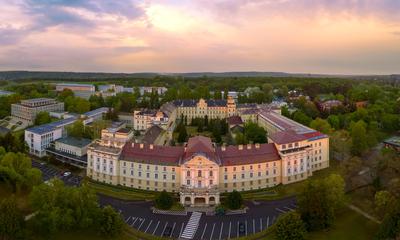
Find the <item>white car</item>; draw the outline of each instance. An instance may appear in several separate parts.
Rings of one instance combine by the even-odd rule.
[[[63,176],[66,177],[72,174],[70,173],[72,172],[64,172]]]

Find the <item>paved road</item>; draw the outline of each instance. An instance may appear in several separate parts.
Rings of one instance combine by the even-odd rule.
[[[218,216],[208,216],[202,214],[199,225],[193,239],[204,239],[208,240],[221,239],[229,239],[241,236],[254,234],[271,226],[282,213],[296,209],[295,197],[280,200],[263,202],[245,202],[249,209],[246,214]],[[99,201],[102,206],[109,205],[113,206],[121,215],[128,225],[143,232],[157,236],[164,236],[174,238],[178,238],[183,231],[190,217],[190,213],[186,216],[177,216],[154,214],[151,212],[152,202],[137,201],[125,201],[102,195],[99,195]],[[32,165],[42,171],[44,180],[46,181],[54,177],[62,179],[67,185],[74,186],[78,186],[82,178],[72,174],[67,177],[63,177],[62,172],[54,167],[32,160]],[[239,225],[244,225],[244,232],[239,232]]]

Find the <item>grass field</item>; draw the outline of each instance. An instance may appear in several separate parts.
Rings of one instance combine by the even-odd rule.
[[[157,193],[155,192],[140,190],[122,187],[108,185],[91,181],[88,181],[87,183],[89,187],[95,191],[97,193],[113,197],[124,200],[152,200],[156,197]]]
[[[244,192],[242,193],[242,197],[246,200],[273,200],[280,199],[292,196],[298,194],[303,187],[306,181],[300,181],[302,182],[293,183],[286,185],[279,185],[275,187],[270,188]],[[316,179],[323,178],[333,173],[339,173],[338,166],[333,165],[328,168],[315,172],[311,179]]]
[[[335,240],[339,239],[344,240],[364,240],[373,239],[379,225],[367,219],[361,215],[349,209],[345,212],[342,212],[338,214],[334,224],[330,230],[324,231],[316,232],[309,234],[308,239],[313,240],[325,239],[330,240]]]

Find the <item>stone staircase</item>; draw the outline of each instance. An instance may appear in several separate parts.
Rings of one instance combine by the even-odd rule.
[[[194,236],[198,228],[202,213],[198,212],[193,212],[185,228],[180,237],[180,239],[193,239]]]

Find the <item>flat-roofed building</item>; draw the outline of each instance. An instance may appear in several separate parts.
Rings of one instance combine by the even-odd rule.
[[[0,97],[3,96],[9,96],[15,94],[14,92],[4,90],[0,90]]]
[[[95,86],[91,84],[87,84],[71,83],[59,83],[57,84],[56,85],[56,91],[59,92],[60,92],[64,90],[69,89],[73,92],[75,96],[80,97],[85,99],[89,99],[91,97],[90,96],[95,94]]]
[[[79,139],[72,137],[65,137],[56,140],[50,147],[46,149],[48,155],[52,155],[58,160],[65,163],[81,168],[86,168],[87,164],[87,150],[89,145],[91,144],[92,140],[84,138]]]
[[[67,132],[65,127],[71,124],[77,120],[77,118],[73,118],[64,119],[59,121],[38,126],[31,128],[25,130],[25,136],[24,138],[29,148],[29,153],[38,157],[42,157],[46,155],[46,149],[51,146],[52,142],[56,140],[67,136]]]
[[[134,126],[134,115],[133,113],[125,112],[119,112],[118,115],[118,120],[126,124],[126,127],[133,128]]]
[[[37,156],[42,157],[46,155],[46,149],[56,140],[67,136],[66,126],[70,125],[80,118],[85,126],[90,123],[97,119],[101,119],[108,110],[108,108],[100,108],[80,115],[66,114],[61,114],[60,117],[65,119],[54,122],[26,129],[25,132],[25,141],[28,145],[29,149],[29,153]]]
[[[36,118],[36,115],[40,112],[52,112],[54,111],[59,112],[64,111],[64,103],[56,101],[55,99],[45,98],[34,98],[36,99],[21,100],[21,102],[16,104],[12,104],[11,107],[11,114],[14,118],[15,117],[28,121],[32,125]]]

